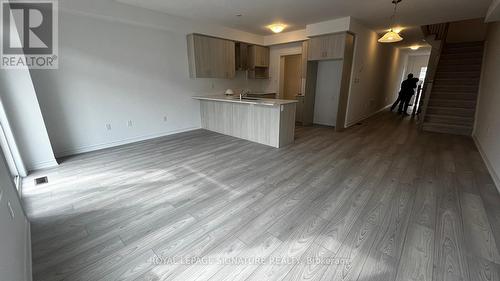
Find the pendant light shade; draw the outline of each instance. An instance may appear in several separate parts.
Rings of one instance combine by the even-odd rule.
[[[391,29],[391,30],[383,35],[378,41],[378,42],[383,43],[393,43],[402,41],[403,39],[399,34],[395,32]]]
[[[400,35],[391,28],[389,32],[385,33],[378,41],[378,42],[383,43],[393,43],[402,41],[404,39]],[[393,27],[396,19],[397,9],[398,4],[403,0],[393,0],[392,2],[394,5],[394,9],[393,14],[391,18],[392,23]]]

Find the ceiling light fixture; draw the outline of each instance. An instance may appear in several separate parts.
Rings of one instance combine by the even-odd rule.
[[[378,41],[378,42],[383,43],[393,43],[402,41],[403,39],[398,33],[394,31],[392,27],[391,28],[391,29],[381,37]],[[393,0],[392,2],[394,5],[394,10],[393,14],[391,18],[391,26],[394,26],[394,24],[396,17],[397,9],[397,5],[403,0]]]
[[[278,23],[276,24],[272,24],[268,26],[269,29],[275,33],[279,33],[283,31],[286,27],[286,25]]]
[[[410,49],[414,51],[418,50],[420,47],[421,46],[414,45],[416,46],[411,46]]]

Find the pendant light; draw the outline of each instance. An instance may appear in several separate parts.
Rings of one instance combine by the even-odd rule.
[[[378,41],[378,42],[383,43],[393,43],[402,41],[403,39],[398,33],[394,31],[391,26],[390,32],[389,31],[382,36]],[[390,24],[394,25],[395,20],[397,11],[397,5],[403,0],[393,0],[392,2],[394,5],[394,10],[393,14],[391,18],[392,23]]]

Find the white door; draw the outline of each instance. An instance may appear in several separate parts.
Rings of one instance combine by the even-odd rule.
[[[313,123],[316,124],[328,126],[335,126],[336,124],[338,108],[343,61],[341,60],[332,60],[330,61],[320,61],[318,64],[318,68],[316,90],[314,110],[314,119]]]

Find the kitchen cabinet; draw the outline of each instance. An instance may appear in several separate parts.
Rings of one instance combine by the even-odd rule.
[[[223,78],[230,79],[235,77],[236,64],[235,63],[235,42],[228,40],[197,34],[191,34],[187,36],[189,68],[191,78]]]
[[[248,79],[268,79],[269,77],[270,52],[268,47],[265,47],[256,45],[252,45],[248,47]]]
[[[256,67],[269,67],[269,58],[270,52],[268,47],[266,47],[255,45],[250,45],[248,49],[248,56],[249,68],[252,69]]]
[[[308,54],[309,42],[308,40],[302,42],[302,55],[301,53],[302,59],[302,77],[304,80],[307,76],[307,70]]]
[[[308,60],[311,61],[323,60],[338,59],[343,59],[344,54],[346,37],[346,33],[342,33],[338,34],[332,34],[320,36],[313,37],[309,40],[308,47]]]
[[[302,126],[303,120],[304,100],[304,96],[302,95],[297,95],[296,98],[298,102],[296,106],[296,122],[301,124]]]
[[[240,42],[239,42],[237,43],[236,44],[236,70],[243,71],[248,69],[248,44]]]

